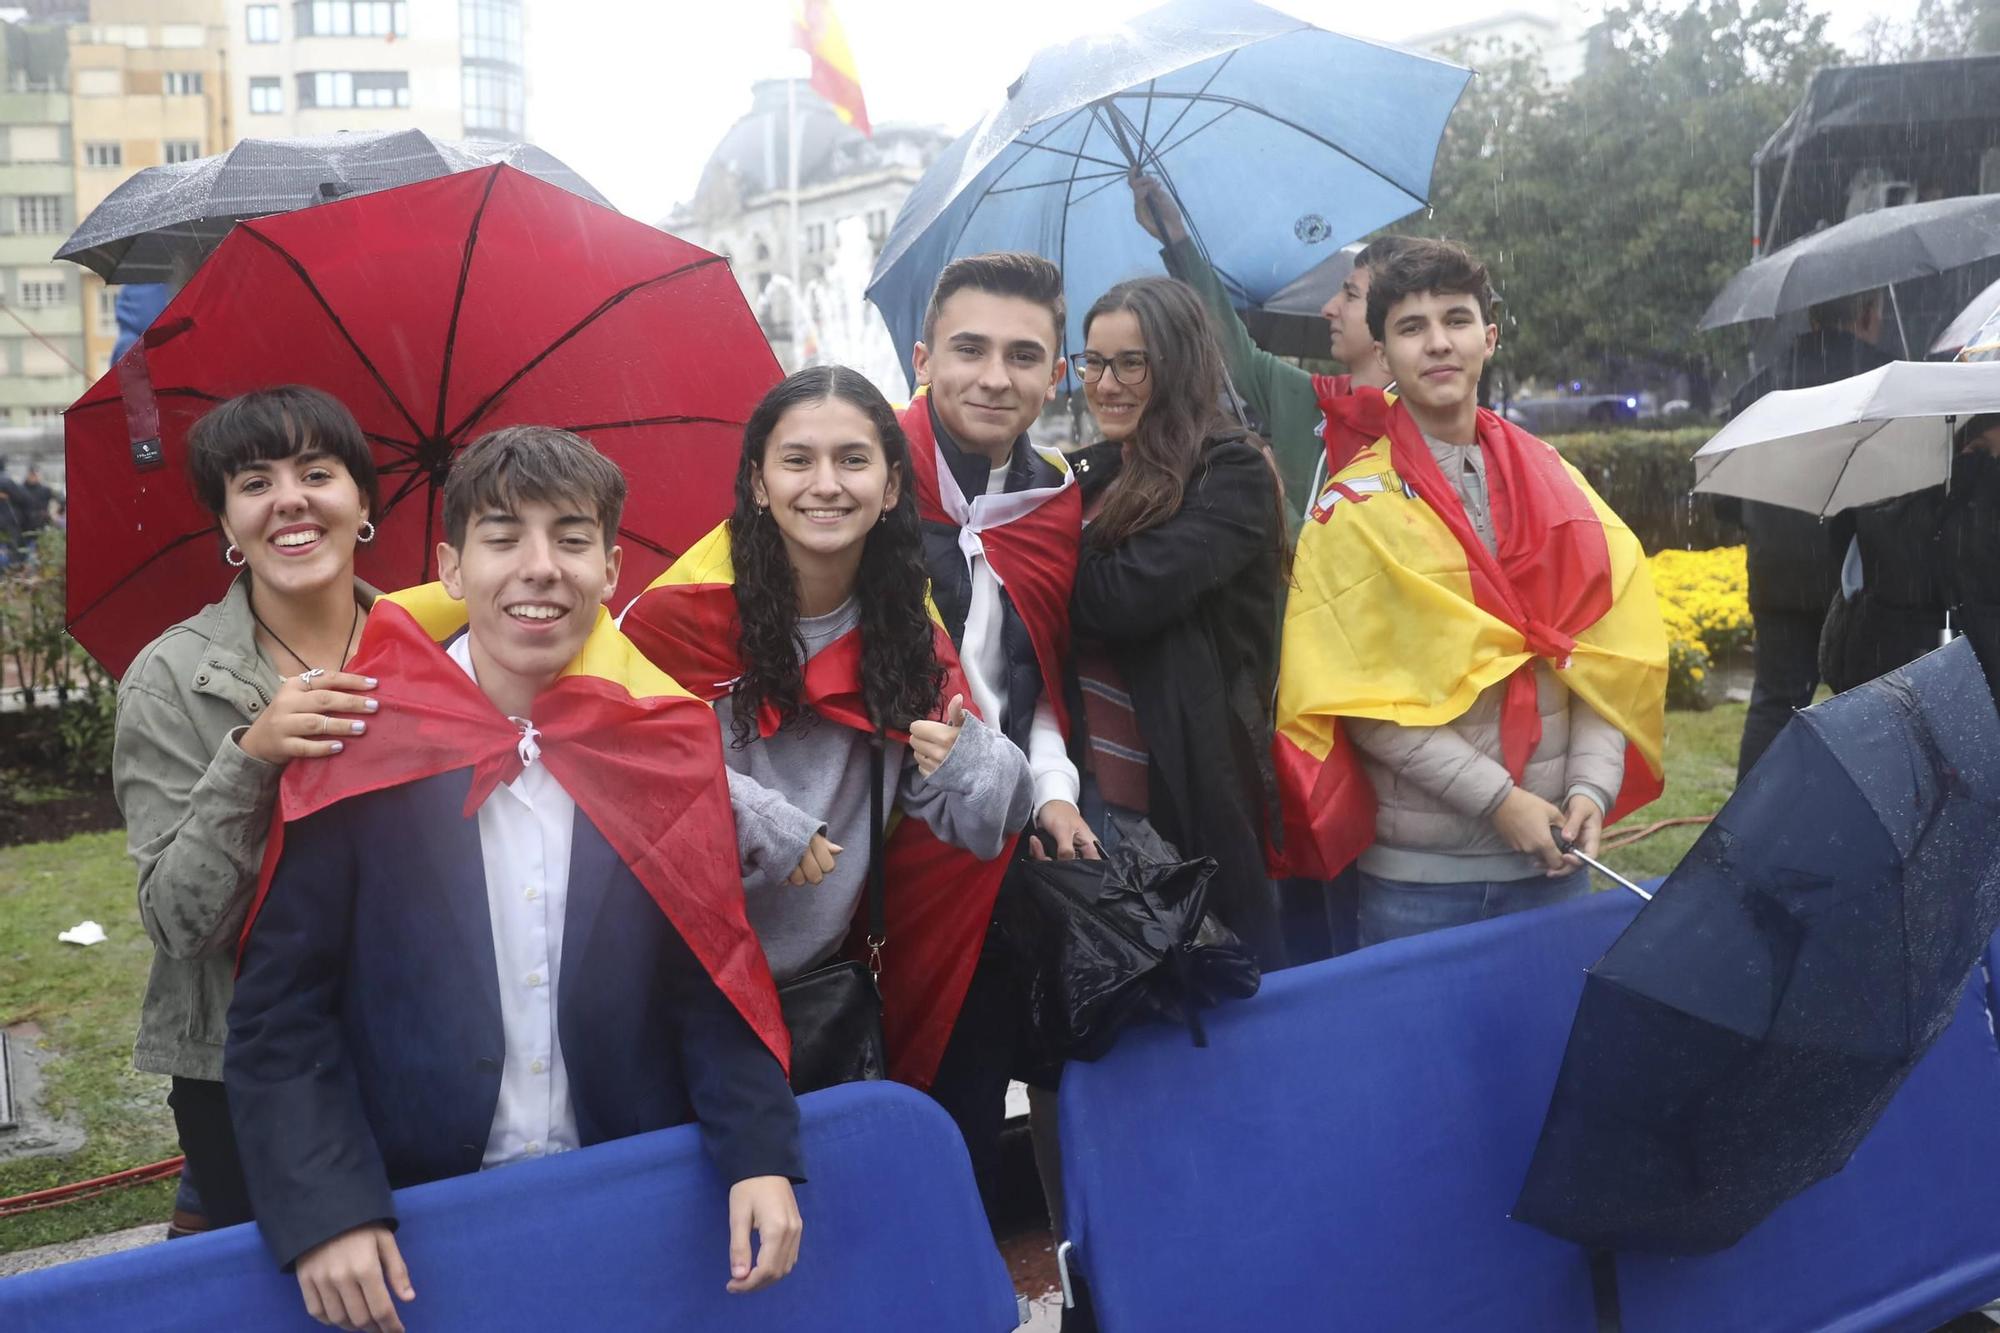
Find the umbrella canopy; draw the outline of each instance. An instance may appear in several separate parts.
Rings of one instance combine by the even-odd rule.
[[[1047,256],[1063,268],[1072,309],[1065,350],[1081,347],[1081,313],[1104,289],[1126,278],[1164,272],[1157,245],[1135,221],[1126,175],[1136,167],[1162,178],[1218,275],[1248,302],[1260,304],[1349,241],[1425,205],[1438,139],[1471,72],[1458,65],[1322,30],[1248,0],[1174,0],[1107,34],[1043,50],[1009,90],[1006,103],[950,146],[925,174],[898,214],[867,290],[901,349],[916,341],[936,277],[950,259],[991,250],[1023,250]]]
[[[252,389],[296,382],[326,390],[348,406],[369,436],[382,477],[377,540],[358,551],[358,573],[380,587],[399,588],[430,578],[444,484],[457,450],[490,430],[519,423],[558,426],[583,434],[624,470],[630,490],[621,526],[627,597],[727,514],[744,421],[781,374],[723,259],[507,166],[494,166],[238,226],[121,362],[84,394],[65,416],[71,507],[67,600],[71,633],[116,674],[153,635],[221,594],[227,582],[215,524],[182,477],[187,428],[216,402]]]
[[[1704,314],[1697,328],[1706,330],[1802,310],[1828,300],[1944,272],[2000,254],[2000,193],[1950,198],[1877,210],[1856,216],[1793,243],[1737,271]]]
[[[1952,459],[1952,419],[2000,410],[2000,364],[1893,362],[1874,370],[1824,386],[1767,393],[1726,426],[1695,454],[1696,491],[1736,496],[1825,515],[1945,483]]]
[[[237,220],[288,212],[344,196],[375,191],[500,163],[508,164],[608,208],[608,201],[564,163],[537,147],[519,143],[439,140],[416,129],[281,139],[243,139],[225,154],[143,169],[124,181],[91,212],[55,255],[90,269],[110,284],[181,281],[214,250]]]
[[[1252,337],[1262,348],[1277,355],[1323,359],[1330,355],[1330,331],[1322,310],[1351,272],[1364,243],[1357,242],[1346,245],[1259,304],[1246,300],[1239,304],[1239,313]]]
[[[1588,976],[1544,1129],[1514,1216],[1590,1247],[1696,1254],[1729,1246],[1786,1200],[1841,1168],[1954,1013],[1966,979],[2000,920],[2000,721],[1972,645],[1963,638],[1907,667],[1796,715],[1668,880]]]
[[[2000,357],[2000,280],[1985,288],[1958,313],[1934,342],[1930,350],[1932,356],[1950,356],[1963,360],[1991,360]]]

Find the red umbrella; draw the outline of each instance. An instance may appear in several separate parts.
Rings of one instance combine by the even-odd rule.
[[[782,373],[722,258],[509,167],[495,166],[238,225],[130,352],[66,413],[69,513],[68,612],[70,632],[106,667],[118,674],[159,631],[220,596],[228,581],[215,522],[196,500],[184,474],[186,429],[215,403],[251,389],[295,382],[326,390],[348,405],[373,443],[382,478],[377,540],[359,550],[358,573],[380,587],[398,588],[432,578],[432,550],[441,533],[441,490],[456,451],[492,429],[521,423],[559,426],[582,434],[624,469],[631,490],[619,534],[627,553],[619,598],[641,589],[728,512],[743,421]]]

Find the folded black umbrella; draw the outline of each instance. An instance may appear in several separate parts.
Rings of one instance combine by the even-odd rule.
[[[239,220],[288,212],[339,197],[376,191],[499,163],[510,165],[607,208],[608,201],[564,163],[538,147],[523,143],[439,140],[416,129],[277,139],[243,139],[224,154],[139,170],[110,193],[84,220],[54,256],[83,265],[113,284],[184,281]]]
[[[1120,824],[1121,840],[1106,860],[1023,861],[999,902],[998,920],[1025,974],[1030,1023],[1042,1058],[1094,1060],[1106,1052],[1121,1031],[1136,1022],[1160,1019],[1187,1023],[1198,1044],[1205,1043],[1198,1012],[1224,999],[1252,996],[1261,984],[1258,964],[1236,936],[1206,912],[1207,887],[1217,868],[1212,858],[1185,861],[1146,824]]]
[[[1729,1246],[1788,1199],[1842,1167],[1955,1011],[1964,983],[2000,921],[2000,717],[1970,643],[1963,640],[1796,716],[1675,871],[1588,976],[1546,1122],[1513,1216],[1591,1248],[1698,1254]]]

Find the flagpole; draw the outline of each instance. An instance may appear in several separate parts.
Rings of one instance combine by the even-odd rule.
[[[796,77],[787,77],[787,145],[788,188],[790,208],[790,272],[791,336],[793,359],[792,369],[798,369],[803,364],[800,350],[803,343],[804,304],[801,283],[801,242],[799,180],[799,131],[797,115]]]

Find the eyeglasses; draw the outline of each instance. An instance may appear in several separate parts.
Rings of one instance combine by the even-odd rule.
[[[1117,383],[1131,386],[1145,383],[1150,371],[1150,357],[1144,351],[1128,351],[1108,359],[1087,352],[1079,354],[1073,359],[1077,374],[1085,384],[1099,383],[1108,367]]]

